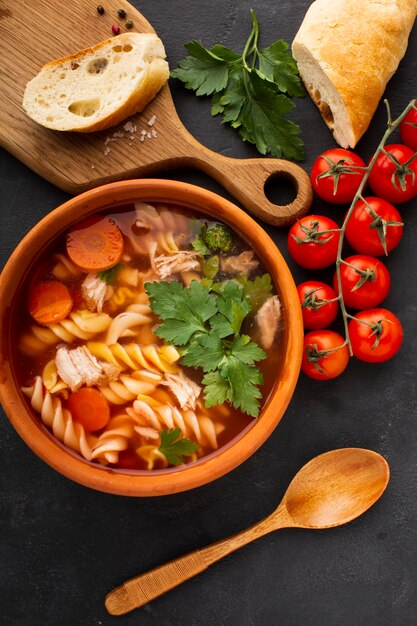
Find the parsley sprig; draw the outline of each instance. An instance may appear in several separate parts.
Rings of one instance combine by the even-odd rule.
[[[182,438],[180,428],[174,429],[164,429],[160,434],[161,442],[159,448],[160,452],[165,456],[170,465],[179,465],[184,463],[184,457],[190,457],[199,447],[199,445],[187,438]]]
[[[183,365],[202,369],[205,374],[202,381],[205,395],[205,405],[209,407],[229,401],[233,406],[254,417],[259,415],[261,392],[257,387],[263,383],[263,377],[256,363],[266,357],[265,353],[248,335],[240,334],[242,323],[251,310],[250,300],[245,294],[243,287],[235,279],[215,284],[210,289],[193,280],[187,288],[177,282],[154,282],[145,284],[152,310],[163,321],[154,332],[160,338],[180,348],[182,356],[181,361]]]
[[[291,96],[303,97],[305,92],[298,74],[297,65],[288,48],[288,44],[280,39],[264,49],[258,49],[259,26],[255,13],[251,10],[253,27],[243,51],[240,55],[219,43],[209,50],[195,40],[184,45],[189,54],[170,75],[182,81],[186,88],[194,90],[197,96],[212,96],[211,115],[223,114],[223,123],[228,123],[237,130],[243,140],[255,144],[261,154],[270,153],[274,156],[299,160],[303,159],[303,142],[299,136],[300,130],[299,126],[285,117],[294,107]]]

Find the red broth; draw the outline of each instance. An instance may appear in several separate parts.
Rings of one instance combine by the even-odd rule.
[[[220,257],[220,269],[213,279],[214,283],[241,278],[246,273],[251,282],[267,272],[246,242],[233,231],[231,248],[225,253],[211,252],[203,259],[192,245],[203,229],[219,224],[196,213],[192,215],[177,206],[138,203],[129,206],[111,207],[100,213],[116,223],[123,236],[123,254],[115,270],[102,274],[84,272],[69,259],[66,248],[67,233],[59,237],[41,256],[26,282],[16,323],[16,341],[19,348],[17,375],[26,396],[46,428],[62,443],[87,460],[114,468],[141,470],[163,469],[174,463],[161,452],[161,432],[169,433],[172,428],[180,428],[178,438],[187,438],[199,447],[182,458],[186,465],[228,443],[255,419],[227,403],[209,408],[205,407],[203,390],[195,397],[202,385],[203,370],[181,366],[179,352],[155,335],[155,329],[161,321],[150,309],[143,283],[163,280],[178,281],[187,286],[193,280],[203,280],[203,263],[214,256]],[[50,281],[62,282],[68,289],[74,302],[70,315],[52,324],[38,325],[28,312],[29,295],[36,285]],[[84,409],[87,419],[74,417],[69,410],[69,398],[85,387],[93,388],[106,399],[110,410],[110,421],[96,432],[88,426],[88,418],[94,411],[93,405]],[[261,407],[265,404],[282,366],[280,345],[282,321],[279,321],[273,344],[266,351],[267,357],[257,364],[263,375]],[[244,320],[241,331],[259,343],[261,334],[254,310]],[[243,253],[245,262],[239,271],[228,269],[226,259],[238,257]],[[93,371],[88,381],[83,376],[86,355],[93,360]],[[91,281],[98,280],[98,292],[84,286],[88,274]],[[180,390],[188,392],[187,405],[178,390],[178,375],[182,380]],[[77,348],[83,349],[82,362],[73,364]],[[181,251],[186,251],[181,268],[178,256]],[[76,383],[71,377],[74,373],[83,381]],[[68,357],[74,370],[66,371]],[[172,274],[165,276],[166,272],[173,268]]]

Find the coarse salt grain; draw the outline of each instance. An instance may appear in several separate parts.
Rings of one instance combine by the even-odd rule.
[[[107,156],[111,150],[108,144],[117,140],[124,137],[128,139],[128,145],[131,146],[136,136],[135,134],[137,131],[137,125],[133,124],[131,120],[128,120],[122,127],[125,132],[126,130],[127,135],[119,130],[115,131],[111,137],[106,137],[104,144],[105,148],[104,151],[104,155]],[[142,143],[146,138],[151,139],[157,137],[157,133],[155,129],[141,129],[139,138]],[[153,115],[146,124],[151,127],[155,124],[156,120],[156,115]]]

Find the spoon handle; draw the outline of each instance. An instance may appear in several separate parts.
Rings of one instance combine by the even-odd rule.
[[[127,581],[120,586],[114,589],[106,596],[105,605],[109,613],[113,615],[121,615],[140,607],[203,571],[209,566],[237,549],[276,529],[293,526],[285,508],[284,507],[249,528],[223,540],[219,541],[199,550],[196,550]]]

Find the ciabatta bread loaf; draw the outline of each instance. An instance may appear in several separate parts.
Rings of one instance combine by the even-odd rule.
[[[63,58],[52,61],[43,67],[37,76],[27,84],[23,100],[23,106],[28,115],[37,122],[49,128],[62,131],[90,132],[105,129],[118,123],[134,113],[141,111],[156,94],[168,78],[169,70],[163,44],[155,34],[125,33],[89,48]]]
[[[409,34],[417,14],[417,0],[316,0],[309,8],[292,45],[292,53],[297,62],[300,74],[312,98],[319,108],[326,123],[333,132],[335,140],[343,147],[354,147],[367,128],[388,82],[396,70],[407,48]]]

